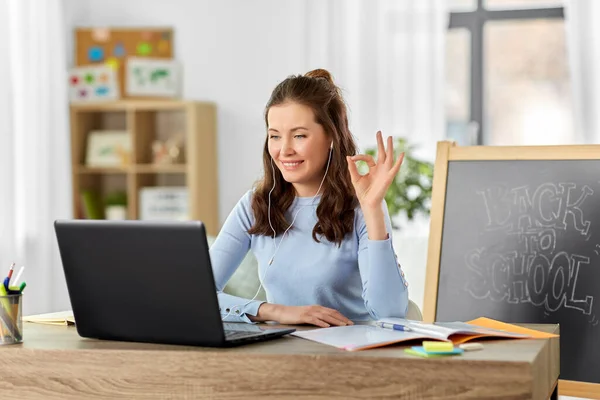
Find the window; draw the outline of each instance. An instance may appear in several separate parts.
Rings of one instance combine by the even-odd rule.
[[[558,144],[572,142],[574,134],[563,8],[559,1],[545,0],[450,0],[451,14],[446,46],[446,99],[447,137],[462,145],[476,144],[501,145]]]

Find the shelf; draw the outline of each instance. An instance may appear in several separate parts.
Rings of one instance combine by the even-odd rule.
[[[151,164],[139,164],[134,167],[134,171],[138,173],[187,173],[187,166],[184,164],[159,164],[155,165]]]
[[[123,174],[129,172],[130,168],[128,166],[118,167],[97,167],[77,166],[73,166],[75,171],[80,174]]]
[[[73,168],[80,174],[121,174],[131,172],[146,174],[162,173],[169,174],[169,173],[180,174],[187,172],[187,166],[184,164],[138,164],[133,166],[113,167],[97,167],[77,166]]]
[[[73,103],[70,105],[72,110],[79,111],[88,111],[92,112],[97,111],[101,112],[108,111],[143,110],[171,110],[184,109],[188,106],[194,104],[201,104],[212,105],[212,103],[194,102],[179,100],[158,100],[124,100],[105,102]]]
[[[102,199],[115,192],[125,192],[127,199],[127,218],[133,220],[140,218],[141,204],[140,192],[144,187],[187,187],[189,215],[190,219],[203,221],[209,234],[215,236],[219,231],[216,129],[216,107],[214,103],[182,100],[160,99],[128,99],[118,101],[70,104],[71,148],[71,162],[73,177],[72,194],[73,214],[77,219],[89,214],[89,205],[82,203],[82,192],[87,191],[94,193]],[[130,164],[110,166],[88,166],[86,162],[90,133],[97,130],[116,130],[127,131],[131,136]],[[171,138],[182,143],[181,164],[154,164],[155,151],[153,147],[156,141],[164,142]]]

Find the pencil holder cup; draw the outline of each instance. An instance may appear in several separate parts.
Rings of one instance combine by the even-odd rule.
[[[10,294],[5,296],[0,296],[0,345],[21,343],[23,341],[22,330],[22,294]]]

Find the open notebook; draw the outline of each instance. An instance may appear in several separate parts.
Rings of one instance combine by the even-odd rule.
[[[69,310],[69,311],[56,312],[52,313],[41,314],[28,316],[23,316],[22,320],[25,322],[37,323],[51,325],[75,325],[75,320],[73,315],[73,311]]]
[[[295,332],[291,335],[351,351],[362,350],[410,341],[437,340],[451,342],[456,345],[470,341],[483,338],[514,339],[547,338],[559,336],[485,318],[480,318],[467,322],[439,322],[431,324],[396,318],[388,318],[377,321],[404,325],[409,327],[412,331],[399,331],[382,328],[372,325],[358,325],[323,328]]]

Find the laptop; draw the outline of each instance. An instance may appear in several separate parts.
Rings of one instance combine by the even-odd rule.
[[[54,225],[69,296],[79,335],[84,338],[217,347],[225,347],[278,338],[296,330],[241,323],[222,323],[204,224],[199,221],[162,222],[133,220],[123,221],[99,220],[56,220]]]

